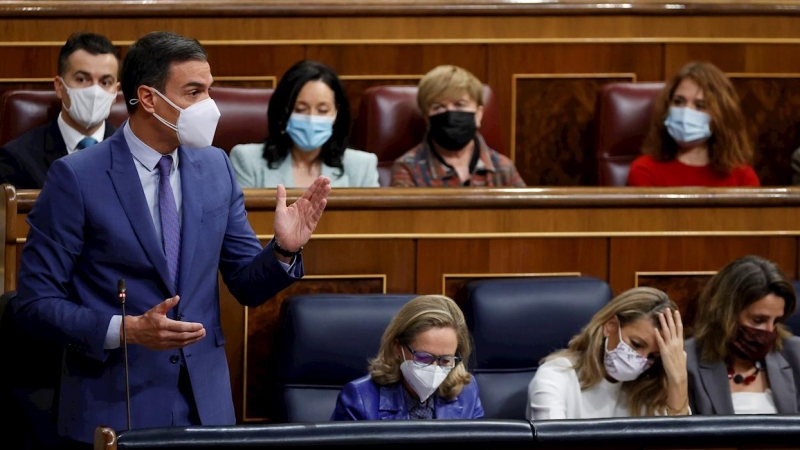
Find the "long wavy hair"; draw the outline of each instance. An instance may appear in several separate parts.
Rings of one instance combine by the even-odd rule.
[[[711,125],[712,135],[707,142],[710,162],[713,169],[723,174],[729,174],[735,168],[751,164],[753,155],[752,147],[746,129],[744,117],[740,107],[740,99],[728,77],[714,65],[706,62],[691,62],[683,67],[665,86],[655,104],[650,128],[643,147],[643,152],[660,161],[671,161],[677,157],[679,150],[678,144],[669,134],[664,123],[668,115],[677,88],[683,80],[689,79],[695,82],[703,92],[703,99],[707,106],[707,112],[711,117]]]
[[[293,142],[286,129],[300,90],[310,81],[322,81],[334,92],[334,100],[337,113],[333,128],[333,133],[330,139],[322,145],[319,157],[325,165],[339,169],[338,177],[342,175],[344,170],[342,161],[348,142],[351,119],[350,104],[343,87],[336,73],[328,66],[320,62],[309,60],[302,60],[294,65],[283,75],[270,99],[267,113],[269,137],[265,140],[263,156],[267,162],[269,167],[273,169],[284,160],[293,147]]]
[[[449,373],[438,389],[438,395],[446,399],[453,399],[460,393],[465,385],[471,383],[471,376],[466,366],[471,352],[470,335],[462,312],[455,302],[448,297],[437,295],[426,295],[417,297],[405,304],[393,319],[383,334],[379,351],[376,357],[370,361],[369,370],[373,381],[379,385],[389,385],[399,382],[402,378],[400,366],[403,362],[403,357],[397,350],[398,345],[410,345],[418,335],[432,328],[452,328],[456,333],[458,343],[456,353],[462,360]]]
[[[774,345],[775,350],[781,350],[783,340],[793,334],[782,324],[796,309],[796,294],[791,282],[775,263],[755,255],[748,255],[731,262],[722,269],[707,283],[700,296],[694,326],[694,337],[702,359],[708,362],[725,361],[729,355],[728,345],[737,328],[740,312],[771,293],[785,300],[784,315],[778,321],[776,329],[778,337]]]
[[[662,291],[648,287],[637,287],[624,292],[615,298],[593,316],[590,322],[581,331],[570,340],[568,348],[554,353],[546,357],[542,362],[561,357],[565,357],[571,360],[583,390],[588,389],[598,384],[606,375],[604,364],[604,348],[605,342],[604,325],[613,318],[617,316],[620,328],[643,319],[650,320],[656,329],[660,328],[658,314],[669,308],[674,311],[678,306]],[[623,382],[622,391],[628,403],[631,416],[654,415],[656,411],[664,411],[667,405],[667,377],[660,359],[654,360],[654,364],[633,381]]]

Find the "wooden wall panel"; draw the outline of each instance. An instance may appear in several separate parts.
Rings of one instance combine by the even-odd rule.
[[[742,256],[750,254],[760,255],[777,263],[789,277],[797,277],[797,240],[793,237],[747,237],[745,232],[744,236],[672,237],[668,238],[650,237],[614,237],[610,239],[609,270],[609,281],[615,295],[636,286],[638,273],[644,273],[649,281],[656,276],[675,276],[671,278],[662,278],[659,286],[673,290],[681,297],[690,298],[694,295],[679,285],[685,281],[681,276],[691,271],[696,275],[704,275],[708,272],[716,272],[728,263]]]
[[[800,147],[800,70],[792,77],[748,77],[747,75],[737,76],[732,79],[740,97],[742,108],[747,118],[747,130],[754,148],[754,165],[762,185],[790,185],[792,181],[791,157],[794,150]]]
[[[605,279],[607,275],[607,268],[604,259],[607,252],[607,240],[600,238],[581,238],[577,239],[428,239],[418,241],[416,289],[417,294],[444,294],[446,289],[455,293],[460,286],[450,283],[449,288],[445,284],[445,278],[460,279],[480,279],[482,274],[491,274],[487,277],[495,278],[501,275],[518,276],[522,274],[578,274]]]
[[[280,80],[281,75],[295,63],[305,58],[305,48],[300,45],[274,45],[264,46],[240,45],[230,44],[232,45],[210,46],[206,47],[209,57],[212,73],[215,77],[226,76],[273,76]]]
[[[528,185],[596,185],[596,161],[593,150],[593,135],[592,126],[598,94],[605,83],[635,81],[635,74],[617,76],[613,75],[535,76],[517,75],[514,79],[515,96],[512,100],[514,105],[514,132],[515,164],[522,177]]]
[[[666,292],[679,308],[686,335],[691,335],[691,327],[696,315],[697,301],[702,290],[713,275],[709,272],[697,271],[699,272],[666,272],[640,273],[636,274],[636,286],[644,286],[656,288]]]

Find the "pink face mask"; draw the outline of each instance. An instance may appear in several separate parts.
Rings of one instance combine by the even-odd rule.
[[[632,381],[636,379],[646,370],[652,365],[652,361],[640,354],[626,343],[622,340],[621,327],[618,327],[619,337],[619,344],[612,350],[608,350],[608,338],[606,337],[604,343],[604,365],[608,375],[620,382]]]

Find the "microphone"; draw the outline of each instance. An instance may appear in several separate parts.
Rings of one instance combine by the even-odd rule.
[[[118,298],[121,304],[122,322],[122,341],[124,365],[125,385],[126,404],[127,416],[127,430],[131,430],[130,390],[129,377],[128,355],[127,348],[126,322],[125,317],[126,317],[125,306],[127,293],[125,279],[119,279],[117,286],[117,292]]]

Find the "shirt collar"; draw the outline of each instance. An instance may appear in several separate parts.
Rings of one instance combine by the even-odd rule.
[[[453,167],[446,163],[429,142],[427,134],[422,143],[423,149],[428,156],[428,163],[432,170],[431,171],[432,178],[437,179],[454,176],[458,177],[457,173]],[[472,173],[480,171],[496,172],[496,170],[492,162],[490,149],[481,135],[476,132],[476,138],[478,149],[478,160]]]
[[[80,141],[86,137],[88,137],[72,127],[63,119],[64,111],[61,111],[58,116],[57,121],[58,126],[66,147],[68,154],[71,154],[77,151],[77,147]],[[101,142],[104,138],[105,134],[105,121],[103,121],[100,126],[90,137],[94,138],[97,142]]]
[[[156,167],[163,155],[143,142],[135,135],[131,129],[128,120],[123,126],[123,131],[126,142],[135,160],[151,173]],[[179,153],[177,148],[172,152],[168,154],[173,157],[172,171],[177,170],[179,163]]]

